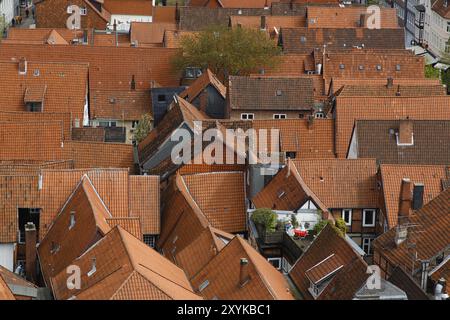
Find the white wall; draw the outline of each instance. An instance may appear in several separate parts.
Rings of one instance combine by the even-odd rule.
[[[13,0],[2,0],[0,3],[0,15],[4,15],[6,24],[8,25],[10,24],[15,12],[15,1]]]
[[[117,30],[120,31],[124,31],[128,32],[130,28],[130,23],[133,22],[152,22],[152,16],[148,16],[128,15],[124,15],[115,14],[111,15],[111,20],[109,28],[113,30],[113,25],[115,20],[117,24]]]
[[[14,272],[13,267],[14,269],[14,258],[15,244],[11,243],[7,243],[7,244],[2,243],[1,245],[0,243],[0,265],[4,267],[13,272]]]

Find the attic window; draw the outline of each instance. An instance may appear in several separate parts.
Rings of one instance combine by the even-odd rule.
[[[33,75],[37,77],[38,76],[40,75],[40,70],[39,69],[35,69],[33,73]]]
[[[345,65],[344,64],[340,64],[339,67],[339,69],[343,70],[345,67]]]
[[[282,94],[282,90],[276,90],[276,96],[281,96]]]
[[[209,284],[209,280],[206,280],[200,284],[199,289],[198,287],[199,292],[203,291]]]
[[[89,277],[93,275],[96,271],[96,258],[94,258],[96,257],[92,258],[91,270],[87,273],[88,278]]]
[[[278,198],[281,198],[285,196],[286,192],[282,189],[281,188],[278,192]]]
[[[377,71],[381,71],[382,70],[382,66],[381,65],[377,65],[376,68]]]
[[[358,69],[361,71],[364,70],[364,66],[363,65],[359,65]]]
[[[401,69],[401,67],[398,63],[396,66],[396,71],[400,71]]]
[[[303,43],[307,42],[306,41],[306,37],[305,36],[301,36],[300,38],[300,42]]]

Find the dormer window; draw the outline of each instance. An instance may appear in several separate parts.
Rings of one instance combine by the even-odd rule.
[[[396,67],[396,71],[401,71],[401,68],[400,64],[397,64]]]
[[[308,290],[315,300],[317,299],[331,281],[336,273],[344,266],[340,258],[333,253],[329,256],[312,267],[305,272],[306,277],[310,280],[310,286]]]
[[[343,70],[345,67],[345,65],[341,63],[339,66],[339,69]]]
[[[382,70],[382,66],[381,65],[377,65],[376,68],[377,71],[381,71]]]
[[[46,85],[31,85],[26,88],[24,97],[24,101],[26,109],[26,111],[31,112],[42,112],[43,110],[44,101],[47,87]],[[33,74],[36,75],[36,69]]]
[[[358,69],[361,71],[364,70],[364,66],[363,65],[359,65]]]

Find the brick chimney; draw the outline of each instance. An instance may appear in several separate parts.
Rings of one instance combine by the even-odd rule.
[[[397,143],[400,145],[413,145],[413,123],[410,119],[406,119],[404,120],[400,120],[399,130],[398,134]]]
[[[36,253],[37,233],[35,225],[31,222],[28,222],[25,226],[25,243],[26,265],[26,279],[32,282],[36,282],[37,278],[36,273]]]
[[[20,57],[19,64],[19,74],[22,75],[26,75],[27,73],[27,61],[23,56],[21,59]]]
[[[412,207],[412,184],[409,178],[403,178],[401,183],[400,196],[399,202],[398,223],[401,224],[399,220],[403,220],[403,218],[408,218]]]
[[[249,280],[248,264],[248,260],[245,258],[241,258],[240,261],[240,266],[239,283],[240,287],[242,287],[246,285],[246,284]]]

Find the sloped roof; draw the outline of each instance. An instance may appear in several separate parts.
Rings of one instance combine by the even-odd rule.
[[[91,90],[90,95],[90,103],[91,101],[90,111],[91,118],[127,120],[138,120],[145,114],[151,113],[152,109],[152,105],[151,94],[149,90],[141,90],[137,91],[131,90]]]
[[[229,90],[230,106],[232,110],[253,110],[257,111],[272,110],[310,110],[313,106],[314,102],[313,93],[313,82],[311,78],[303,77],[273,77],[267,76],[261,77],[229,76]]]
[[[367,264],[337,232],[331,224],[328,224],[319,234],[307,250],[294,265],[289,274],[290,277],[299,290],[303,298],[309,300],[313,299],[308,289],[310,286],[310,281],[307,276],[308,270],[311,274],[311,268],[316,267],[327,258],[332,257],[338,262],[335,266],[341,266],[335,273],[331,281],[317,299],[320,300],[351,300],[355,294],[365,282],[369,275],[366,274]]]
[[[279,119],[275,120],[252,120],[252,128],[258,132],[262,129],[268,130],[268,135],[271,129],[279,129],[280,152],[296,152],[296,157],[301,159],[308,158],[334,158],[334,119],[314,119],[311,124],[307,119]],[[271,147],[271,142],[268,136],[268,151]]]
[[[377,168],[375,159],[310,159],[306,160],[292,160],[304,182],[325,205],[328,208],[378,208],[378,194],[376,186],[376,178]]]
[[[104,0],[103,6],[110,14],[125,15],[150,16],[152,16],[152,12],[153,8],[152,5],[152,1],[148,0]]]
[[[408,300],[429,300],[429,297],[407,272],[406,272],[400,267],[395,267],[388,279],[392,283],[401,289],[407,294]]]
[[[177,28],[176,24],[174,23],[136,22],[131,22],[130,27],[130,38],[131,42],[136,42],[138,46],[144,46],[147,44],[162,44],[164,39],[164,35],[167,30],[176,30]]]
[[[163,297],[167,299],[176,299],[193,300],[201,299],[193,291],[183,271],[152,249],[120,227],[115,227],[107,235],[86,251],[83,255],[76,259],[71,263],[81,267],[81,278],[82,289],[70,291],[66,288],[66,279],[65,270],[52,279],[52,286],[54,294],[57,299],[67,299],[73,297],[77,299],[118,299],[122,300],[135,299],[159,299]],[[91,270],[91,264],[94,257],[96,261],[96,270],[91,276],[87,276],[87,272]]]
[[[14,296],[6,283],[3,279],[1,275],[0,276],[0,300],[15,300]]]
[[[446,174],[447,166],[443,165],[418,165],[396,164],[381,164],[380,169],[381,180],[383,187],[384,199],[388,224],[391,229],[397,225],[401,184],[403,178],[409,178],[412,183],[422,183],[424,186],[424,190],[423,203],[426,204],[440,194],[442,190],[442,180],[447,178]]]
[[[357,140],[357,158],[376,158],[379,163],[418,164],[430,164],[443,165],[450,164],[450,149],[446,146],[450,145],[450,121],[432,120],[410,120],[412,125],[413,145],[406,147],[398,146],[396,136],[399,132],[400,120],[357,120],[355,124],[355,129]]]
[[[308,28],[355,28],[360,27],[361,15],[365,15],[364,23],[364,27],[367,27],[367,8],[363,6],[348,7],[330,6],[308,6],[307,8]],[[399,28],[396,10],[393,8],[381,8],[380,13],[380,18],[381,28],[385,28],[390,29],[395,28]]]
[[[182,176],[190,195],[197,204],[211,225],[216,228],[231,233],[243,232],[246,228],[246,215],[245,192],[245,176],[243,172],[219,172],[215,173],[202,173]]]
[[[427,84],[426,83],[416,85],[400,84],[393,85],[389,87],[385,84],[364,84],[358,85],[356,84],[344,85],[338,96],[358,96],[362,97],[375,96],[392,96],[390,97],[399,96],[405,97],[428,96],[446,95],[446,88],[442,85],[438,83],[431,83]]]
[[[400,28],[390,29],[376,29],[354,28],[305,28],[281,28],[281,35],[283,52],[289,54],[300,54],[309,53],[317,49],[321,51],[326,44],[326,51],[340,51],[357,47],[362,47],[366,49],[404,49],[404,43],[400,41],[404,38],[404,30]]]
[[[238,300],[293,300],[288,283],[282,274],[278,271],[245,240],[239,236],[236,236],[192,279],[192,284],[194,289],[198,290],[199,286],[207,281],[209,283],[204,289],[199,292],[205,299]],[[244,286],[239,286],[240,262],[241,257],[249,260],[247,266],[250,278]]]
[[[192,101],[196,99],[200,93],[204,90],[210,85],[212,85],[225,100],[226,96],[226,88],[214,74],[208,69],[187,88],[182,92],[181,92],[179,96],[187,101],[192,103]]]
[[[448,19],[450,20],[450,5],[444,6],[445,0],[435,0],[433,4],[432,2],[432,10],[442,17],[443,18]]]
[[[163,41],[164,47],[169,48],[181,48],[181,44],[180,42],[183,37],[189,36],[194,36],[198,33],[192,31],[172,30],[165,30],[164,35],[164,39]]]
[[[42,111],[54,113],[70,113],[73,119],[77,119],[82,120],[87,92],[88,80],[88,65],[84,63],[67,62],[39,62],[27,61],[27,73],[24,75],[19,74],[19,61],[0,62],[0,67],[2,71],[0,74],[0,84],[3,93],[0,96],[0,105],[3,111],[26,111],[25,102],[36,102],[45,100]],[[0,48],[0,53],[4,50]]]
[[[404,268],[407,272],[411,272],[412,264],[414,264],[414,269],[419,268],[422,260],[429,260],[448,249],[450,238],[450,188],[442,192],[432,200],[426,204],[419,210],[412,213],[409,217],[409,222],[413,227],[408,227],[408,239],[397,246],[395,243],[396,228],[392,228],[387,232],[378,237],[373,243],[376,251],[389,261],[391,265]],[[411,253],[410,244],[414,242],[414,253],[415,259],[411,259]]]
[[[336,137],[336,149],[338,158],[346,156],[353,129],[355,120],[387,120],[404,119],[408,118],[412,120],[450,120],[450,96],[405,97],[337,97],[336,99],[335,119]]]

